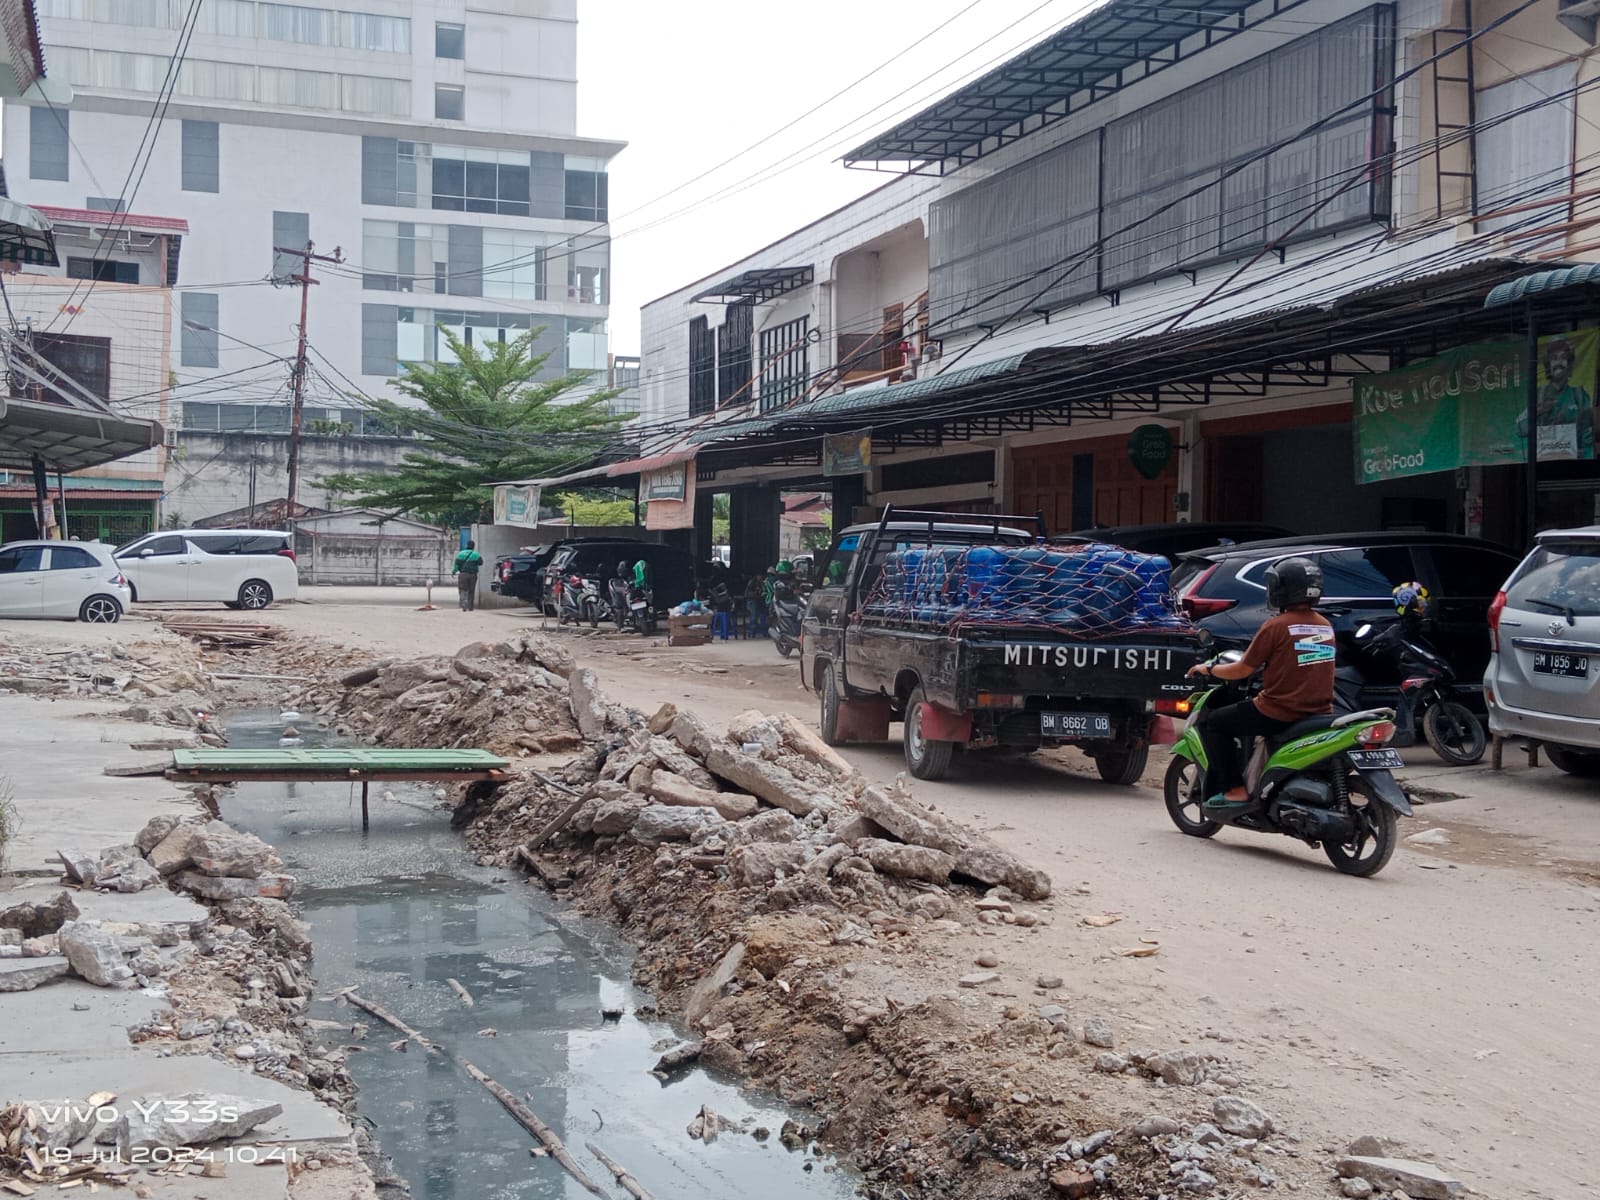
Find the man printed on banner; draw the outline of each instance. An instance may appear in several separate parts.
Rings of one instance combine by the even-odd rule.
[[[1541,339],[1538,393],[1536,407],[1538,434],[1538,457],[1542,459],[1594,459],[1595,411],[1591,393],[1582,381],[1595,379],[1595,331],[1584,331],[1579,334]],[[1517,436],[1525,442],[1529,435],[1528,416],[1524,411],[1516,420]],[[1582,343],[1584,362],[1580,371],[1578,347],[1575,343]]]

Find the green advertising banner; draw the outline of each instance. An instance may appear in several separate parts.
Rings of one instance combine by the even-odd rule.
[[[1353,381],[1355,464],[1356,482],[1370,483],[1476,465],[1493,465],[1526,462],[1528,436],[1525,345],[1517,340],[1463,346],[1402,369],[1360,377]],[[1539,340],[1537,450],[1539,460],[1594,458],[1594,395],[1600,352],[1600,331],[1589,329]]]

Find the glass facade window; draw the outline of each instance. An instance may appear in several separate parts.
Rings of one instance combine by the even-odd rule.
[[[191,60],[185,60],[181,68],[176,92],[183,95],[213,99],[256,100],[256,70],[253,66],[227,63]]]
[[[338,77],[331,73],[278,68],[260,67],[258,78],[258,99],[261,103],[301,108],[332,109],[338,105]]]
[[[410,20],[405,18],[362,13],[339,12],[340,45],[347,48],[369,51],[401,53],[409,53],[411,47]]]
[[[462,24],[438,22],[435,27],[435,54],[436,58],[459,60],[464,59],[465,28]]]
[[[482,295],[502,299],[542,301],[547,299],[547,243],[551,240],[550,235],[518,230],[483,229]]]
[[[219,367],[219,335],[217,331],[219,306],[218,293],[184,292],[180,294],[180,317],[182,324],[180,340],[180,362],[182,366],[208,368]]]
[[[457,360],[441,330],[445,329],[469,346],[482,347],[511,341],[535,329],[541,330],[532,346],[533,354],[550,354],[537,378],[555,378],[567,372],[605,370],[607,363],[607,328],[604,319],[563,318],[558,315],[499,313],[400,307],[389,311],[396,314],[397,328],[396,350],[399,362],[428,362],[449,363]]]
[[[70,143],[70,112],[57,107],[35,106],[29,109],[29,157],[30,177],[36,179],[65,181],[69,179]]]
[[[181,190],[214,193],[219,192],[219,127],[217,122],[182,120],[181,125]]]
[[[298,254],[280,253],[279,248],[292,251],[306,246],[310,242],[309,213],[286,211],[274,211],[272,218],[272,277],[279,281],[301,273],[305,260]]]
[[[432,146],[426,169],[430,189],[413,195],[430,195],[433,209],[529,216],[529,183],[530,161],[527,153],[441,146]],[[406,192],[405,159],[407,146],[428,150],[419,143],[400,143],[401,167],[400,192]],[[415,158],[414,186],[421,187],[424,173],[421,158]]]
[[[362,263],[364,267],[363,286],[369,290],[434,293],[446,293],[449,289],[450,265],[448,251],[448,227],[406,222],[365,221],[364,226]]]
[[[608,303],[609,265],[609,241],[603,238],[591,237],[576,237],[562,240],[547,251],[548,276],[553,283],[564,281],[565,292],[554,294],[574,303],[603,305]]]
[[[128,284],[139,284],[139,264],[135,262],[77,257],[68,257],[66,261],[66,273],[69,278]]]
[[[464,87],[454,85],[436,84],[434,89],[435,105],[434,115],[436,119],[458,121],[465,120],[465,96]]]
[[[258,7],[259,19],[259,36],[269,40],[318,45],[333,45],[333,14],[331,10],[262,2]]]
[[[809,381],[809,316],[802,316],[796,320],[761,331],[759,341],[761,372],[759,386],[760,408],[766,411],[801,398],[805,394]]]
[[[256,27],[256,5],[253,0],[206,0],[201,9],[199,27],[202,32],[225,36],[254,37]]]
[[[574,169],[569,158],[565,176],[565,219],[604,222],[608,220],[608,178],[603,170],[583,169]]]
[[[405,116],[411,113],[411,89],[409,81],[375,77],[345,75],[340,77],[340,108],[344,111],[380,115]]]

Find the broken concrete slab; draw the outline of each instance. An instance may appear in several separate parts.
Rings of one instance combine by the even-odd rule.
[[[697,1026],[720,997],[722,989],[735,978],[746,956],[746,946],[742,941],[732,946],[724,955],[712,973],[695,985],[684,1003],[684,1019],[692,1026]]]
[[[216,877],[255,878],[274,871],[282,865],[272,847],[255,835],[236,831],[214,820],[192,836],[187,848],[196,869],[203,874]]]
[[[718,791],[706,788],[672,771],[659,769],[652,772],[646,791],[651,797],[660,804],[683,807],[700,807],[713,809],[726,819],[734,820],[754,816],[758,806],[755,797],[738,793]]]
[[[79,910],[68,890],[60,889],[47,898],[17,898],[17,894],[9,894],[0,904],[0,929],[19,930],[23,938],[41,937],[58,931],[65,922],[79,917]]]
[[[1415,1200],[1451,1200],[1462,1192],[1462,1183],[1432,1164],[1420,1161],[1385,1157],[1345,1156],[1336,1161],[1336,1172],[1343,1178],[1359,1178],[1384,1191],[1399,1190]]]
[[[571,673],[568,677],[570,707],[574,719],[582,736],[592,742],[600,740],[605,732],[608,707],[606,698],[600,688],[598,678],[593,670],[586,668]]]
[[[1030,866],[983,835],[940,814],[893,796],[882,789],[869,787],[856,799],[862,815],[882,826],[902,841],[944,851],[954,859],[956,872],[990,885],[1004,885],[1026,899],[1041,901],[1051,894],[1051,881],[1046,873]]]
[[[148,861],[162,876],[169,876],[192,866],[191,846],[193,841],[201,832],[203,827],[198,821],[182,821],[175,825],[148,853]]]
[[[60,956],[0,959],[0,993],[29,991],[66,975],[69,969],[68,959]]]
[[[681,746],[703,760],[710,751],[716,741],[706,723],[692,712],[680,711],[674,717],[668,731],[668,735]]]
[[[929,847],[903,844],[872,838],[862,838],[855,843],[854,852],[868,861],[878,873],[901,878],[919,879],[935,883],[946,883],[956,864],[954,858],[943,851]]]
[[[813,856],[810,847],[797,842],[763,842],[750,845],[737,846],[730,852],[728,862],[733,877],[744,886],[755,887],[771,882],[780,872],[788,874],[800,869]]]
[[[706,757],[706,765],[713,773],[741,790],[754,795],[767,803],[801,817],[808,815],[817,808],[817,788],[800,779],[779,764],[720,745],[713,745]]]
[[[124,1160],[129,1162],[134,1152],[204,1145],[226,1138],[241,1137],[282,1113],[283,1105],[235,1095],[223,1095],[191,1091],[186,1093],[146,1095],[123,1100],[119,1106],[122,1113],[116,1124],[117,1147]]]
[[[120,940],[115,935],[105,932],[98,921],[77,920],[65,923],[58,933],[60,948],[73,971],[88,982],[100,987],[112,987],[130,982],[135,974],[127,964]]]
[[[252,878],[217,877],[189,871],[177,875],[176,882],[179,887],[205,898],[219,901],[259,897],[286,899],[293,895],[297,883],[292,876],[281,874],[266,874]]]

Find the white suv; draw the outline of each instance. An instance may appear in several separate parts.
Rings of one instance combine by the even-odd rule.
[[[129,582],[135,602],[220,602],[231,608],[264,609],[276,600],[293,601],[298,593],[298,572],[289,534],[279,530],[167,530],[148,534],[116,549],[116,558]]]
[[[1535,547],[1513,573],[1489,608],[1492,654],[1485,678],[1485,694],[1492,732],[1532,738],[1543,743],[1551,763],[1569,774],[1600,778],[1600,526],[1540,533]]]

